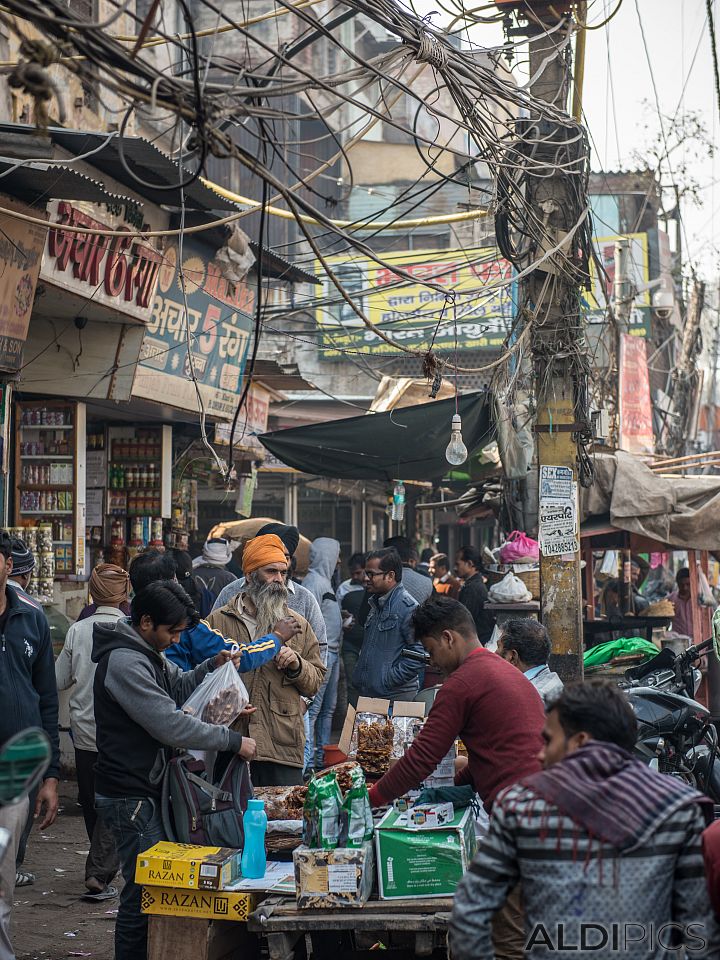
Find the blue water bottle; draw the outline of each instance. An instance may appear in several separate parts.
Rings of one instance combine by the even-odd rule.
[[[267,816],[264,809],[264,801],[260,799],[250,799],[246,810],[243,816],[244,836],[244,845],[241,862],[242,876],[246,879],[261,879],[266,873],[266,863],[265,838],[267,826]]]

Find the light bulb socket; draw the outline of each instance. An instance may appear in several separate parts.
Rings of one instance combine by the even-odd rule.
[[[461,430],[461,416],[457,413],[453,415],[451,423],[451,430],[456,431]]]

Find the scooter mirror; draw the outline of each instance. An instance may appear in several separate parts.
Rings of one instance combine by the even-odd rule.
[[[51,756],[51,747],[49,739],[45,732],[38,728],[28,728],[7,740],[0,749],[0,807],[19,802],[39,783],[50,762]]]

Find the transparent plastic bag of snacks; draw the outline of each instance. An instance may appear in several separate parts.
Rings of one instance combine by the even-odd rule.
[[[417,717],[393,716],[391,720],[393,727],[393,743],[391,755],[391,759],[399,759],[403,757],[405,753],[420,731],[423,724],[423,719]]]
[[[355,767],[350,773],[351,785],[345,796],[343,804],[347,822],[347,835],[345,847],[360,847],[366,841],[372,839],[373,833],[373,822],[372,811],[364,775],[360,767]]]
[[[355,757],[366,775],[381,776],[387,771],[393,748],[394,734],[393,726],[388,716],[365,712],[359,712],[356,717],[354,735],[357,739]]]
[[[209,674],[193,692],[183,705],[183,712],[195,716],[205,722],[217,725],[229,726],[249,703],[249,695],[233,663],[230,659],[223,666]]]

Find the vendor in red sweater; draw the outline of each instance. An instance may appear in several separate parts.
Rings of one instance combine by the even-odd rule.
[[[412,789],[417,789],[446,755],[456,739],[461,738],[468,752],[468,765],[456,775],[456,785],[472,784],[489,812],[498,791],[518,780],[541,769],[539,755],[543,746],[542,734],[545,718],[543,703],[534,686],[512,665],[480,644],[473,619],[465,607],[456,600],[441,596],[428,599],[414,611],[412,620],[415,634],[431,657],[431,667],[446,676],[423,728],[405,755],[370,790],[370,802],[375,807],[390,803]]]

